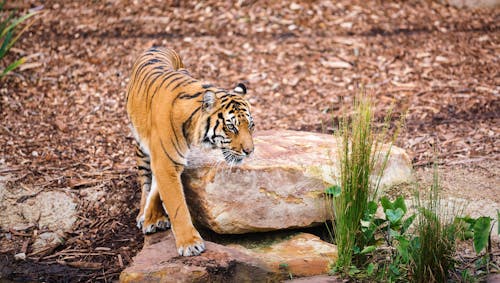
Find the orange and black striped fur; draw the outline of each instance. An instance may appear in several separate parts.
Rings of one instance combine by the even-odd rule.
[[[145,233],[151,233],[172,226],[179,255],[187,256],[197,255],[205,250],[204,243],[198,232],[193,226],[184,196],[180,176],[187,161],[186,157],[191,146],[202,144],[221,149],[226,161],[232,164],[237,164],[254,151],[252,135],[254,125],[250,112],[250,106],[243,96],[246,92],[246,87],[239,83],[236,88],[230,91],[205,84],[193,78],[186,70],[178,54],[171,49],[150,48],[141,55],[134,65],[127,92],[127,112],[132,124],[132,130],[137,141],[137,157],[139,173],[139,181],[142,188],[140,210],[137,220],[137,225]]]

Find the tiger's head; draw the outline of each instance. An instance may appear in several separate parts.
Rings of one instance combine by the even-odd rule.
[[[202,139],[202,143],[213,148],[220,148],[227,163],[236,165],[240,163],[254,151],[254,147],[252,135],[254,128],[253,119],[250,112],[250,104],[243,98],[246,93],[246,88],[244,84],[240,83],[232,91],[220,90],[207,90],[204,94],[202,104],[202,111],[207,114],[203,131]]]

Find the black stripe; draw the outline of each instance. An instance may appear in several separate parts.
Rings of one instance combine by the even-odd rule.
[[[190,99],[195,98],[201,95],[204,92],[198,92],[196,93],[191,95],[186,93],[179,96],[180,99]]]
[[[143,62],[136,68],[136,72],[133,80],[134,82],[137,81],[138,77],[140,77],[142,74],[143,69],[147,66],[153,64],[153,63],[146,61],[144,62]]]
[[[210,125],[211,119],[212,118],[208,117],[206,123],[205,134],[204,132],[203,140],[206,140],[207,139],[207,135],[210,128]]]
[[[160,138],[160,141],[162,149],[167,157],[176,165],[179,166],[184,166],[184,164],[178,162],[173,159],[168,153],[165,148],[162,140]]]
[[[202,84],[202,88],[206,89],[209,88],[213,87],[213,85],[211,84]]]
[[[188,132],[188,128],[191,126],[191,122],[193,117],[201,108],[201,106],[200,106],[193,111],[187,120],[182,123],[182,129],[183,135],[187,143],[189,149],[191,143]]]
[[[148,87],[146,89],[146,96],[145,101],[147,101],[149,97],[149,92],[151,88],[160,77],[162,77],[163,72],[154,72],[149,75],[151,78],[154,75],[159,74],[151,80],[148,84]]]
[[[138,168],[138,170],[145,171],[150,171],[151,168],[150,167],[146,167],[142,165],[140,165],[136,168]],[[149,166],[149,161],[148,164]]]
[[[178,83],[176,86],[171,89],[171,91],[173,91],[179,87],[186,82],[190,80],[192,81],[192,79],[190,78],[186,78],[186,79]]]
[[[191,79],[190,81],[186,81],[179,84],[175,87],[172,90],[172,91],[179,87],[180,86],[185,87],[183,86],[187,86],[196,82],[198,81],[196,80]]]
[[[164,83],[169,79],[178,74],[175,72],[171,72],[171,73],[164,77],[162,81],[159,85],[155,90],[153,94],[150,99],[149,109],[151,109],[152,102],[154,97],[158,92],[161,88]]]
[[[218,127],[220,123],[220,119],[217,119],[215,124],[213,128],[214,130],[214,136],[212,137],[212,141],[216,140],[215,139],[215,137],[219,136],[217,135],[216,134],[216,130]]]
[[[182,79],[182,77],[178,77],[180,78],[176,78],[170,81],[165,87],[165,89],[168,89],[172,83],[178,80]],[[182,74],[176,73],[177,74],[181,75]]]
[[[171,111],[170,120],[170,124],[172,131],[174,134],[175,141],[173,140],[171,141],[173,146],[177,153],[181,158],[185,158],[184,154],[181,151],[179,147],[179,142],[178,137],[176,132],[177,132],[173,124],[173,111]]]
[[[181,151],[179,147],[179,141],[176,130],[173,123],[173,111],[170,111],[170,125],[174,135],[175,141],[176,142],[172,142],[173,145],[177,153],[180,157],[184,158],[184,154]],[[171,109],[173,109],[175,103],[177,98],[173,100],[171,105]]]
[[[153,175],[152,174],[151,172],[147,173],[138,174],[139,177],[144,177],[149,178]]]

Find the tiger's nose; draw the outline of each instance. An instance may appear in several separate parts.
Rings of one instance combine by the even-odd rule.
[[[243,147],[242,149],[243,151],[246,155],[250,155],[254,150],[254,148],[252,147]]]

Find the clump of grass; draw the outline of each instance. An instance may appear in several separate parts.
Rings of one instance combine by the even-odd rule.
[[[339,185],[331,188],[327,192],[332,201],[332,208],[335,222],[333,228],[336,243],[339,251],[339,255],[336,265],[335,270],[346,275],[353,269],[353,257],[355,250],[364,247],[363,238],[361,231],[361,222],[369,204],[376,198],[378,187],[390,153],[390,146],[384,154],[380,153],[383,140],[387,135],[390,121],[390,112],[386,117],[383,129],[377,134],[373,126],[374,115],[372,98],[362,91],[354,98],[354,114],[349,118],[345,116],[341,118],[336,136],[339,142],[339,152],[340,172]],[[372,175],[377,164],[379,170],[376,182],[372,182]],[[393,137],[393,142],[397,134],[397,130]]]
[[[456,238],[459,233],[460,226],[454,223],[457,213],[455,209],[441,203],[440,190],[438,175],[437,165],[434,164],[433,182],[428,196],[424,202],[417,190],[415,198],[419,212],[416,222],[415,231],[415,237],[411,246],[410,253],[410,269],[411,277],[413,282],[446,282],[450,275],[450,270],[454,270],[455,262],[453,258],[456,248]]]
[[[347,274],[352,264],[352,260],[356,237],[360,228],[360,221],[366,208],[369,198],[370,191],[369,188],[370,174],[374,166],[373,157],[371,153],[374,141],[374,137],[372,133],[372,124],[373,114],[370,100],[364,95],[359,95],[354,102],[354,108],[356,112],[350,124],[346,117],[341,120],[337,134],[341,144],[339,147],[340,167],[340,194],[333,199],[333,208],[335,220],[334,229],[335,239],[339,252],[339,257],[336,266],[338,271]]]
[[[0,1],[0,61],[2,61],[8,52],[21,36],[34,22],[33,20],[30,21],[20,29],[21,24],[30,18],[34,16],[37,12],[31,12],[25,15],[16,18],[12,12],[8,14],[4,11],[4,7],[6,0]],[[11,63],[6,64],[5,68],[0,66],[0,79],[16,68],[18,67],[26,61],[26,57],[23,57]]]

